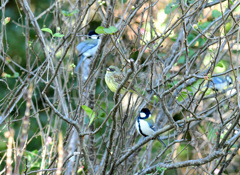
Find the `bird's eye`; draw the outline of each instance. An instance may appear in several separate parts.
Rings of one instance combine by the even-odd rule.
[[[115,69],[111,68],[110,67],[110,71],[113,72],[115,71]]]

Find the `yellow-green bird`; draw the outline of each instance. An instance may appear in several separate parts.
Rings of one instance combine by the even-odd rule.
[[[114,66],[109,66],[111,67],[107,68],[105,76],[105,81],[107,85],[112,92],[116,92],[116,91],[118,87],[121,83],[124,80],[125,76],[118,67]],[[121,94],[125,93],[125,92],[128,87],[130,82],[127,81],[123,86],[123,87],[120,91]],[[136,94],[135,88],[134,90],[131,86],[129,89],[131,92],[135,92]]]
[[[111,66],[107,68],[105,76],[105,81],[108,87],[112,92],[116,92],[116,91],[118,87],[125,78],[125,77],[124,73],[117,67],[115,66]],[[137,90],[136,91],[132,85],[129,89],[129,91],[138,95],[145,99],[148,103],[149,100],[145,97],[141,95],[143,94],[138,93]],[[121,90],[120,91],[121,94],[124,94],[130,83],[128,80],[123,86]]]

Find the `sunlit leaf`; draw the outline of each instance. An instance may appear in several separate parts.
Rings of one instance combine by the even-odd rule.
[[[95,112],[92,112],[94,111],[90,108],[84,105],[82,105],[83,110],[85,111],[90,118],[90,121],[88,126],[90,126],[92,123],[95,117]]]
[[[5,25],[9,23],[11,18],[10,17],[6,17],[4,22],[4,26]]]
[[[108,27],[110,28],[105,28],[101,26],[97,27],[97,29],[95,31],[96,33],[101,34],[113,34],[117,32],[118,30],[113,26]]]
[[[8,63],[12,62],[10,61],[12,60],[8,57],[6,57],[7,64]]]
[[[28,41],[29,46],[32,46],[33,41]]]
[[[103,30],[108,34],[112,34],[117,32],[117,29],[113,26],[108,27],[110,28],[104,28]]]
[[[188,95],[187,94],[189,93],[185,92],[181,92],[181,93],[177,99],[180,103],[182,101],[186,98],[187,98]]]
[[[55,37],[63,37],[65,35],[60,33],[56,33],[52,36]]]
[[[221,60],[221,62],[220,60],[214,69],[214,72],[217,73],[221,73],[225,71],[226,71],[227,67],[227,65],[226,61]]]
[[[15,78],[19,77],[19,73],[17,72],[14,73],[14,78]]]
[[[2,73],[2,77],[7,78],[11,78],[12,76],[11,75],[4,72]]]
[[[105,32],[104,31],[104,27],[100,26],[96,28],[95,32],[98,34],[104,34]]]
[[[227,34],[230,30],[232,26],[231,22],[227,23],[225,26],[226,32]]]
[[[61,12],[64,16],[68,16],[69,14],[69,12],[65,10],[62,10]]]
[[[52,36],[53,34],[53,33],[51,29],[47,28],[43,28],[40,30],[50,33]]]

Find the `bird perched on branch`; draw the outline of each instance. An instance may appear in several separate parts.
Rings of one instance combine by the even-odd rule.
[[[140,112],[139,116],[136,121],[135,124],[136,130],[137,128],[138,133],[145,137],[152,135],[156,130],[155,131],[155,126],[154,126],[155,124],[151,118],[151,113],[148,108],[143,108]],[[157,138],[166,148],[166,145],[160,137],[157,137]]]
[[[118,87],[122,82],[125,78],[125,76],[124,74],[118,67],[114,66],[110,66],[107,70],[105,76],[105,81],[107,85],[112,92],[116,92],[116,91]],[[149,102],[149,100],[136,90],[133,86],[133,85],[129,88],[129,92],[136,94],[141,97],[148,102]],[[123,86],[120,91],[121,94],[124,94],[129,86],[130,82],[128,80]]]
[[[94,57],[95,53],[96,55],[97,49],[100,43],[100,39],[98,34],[94,31],[93,30],[88,33],[88,39],[84,41],[83,41],[76,46],[76,48],[79,52],[78,56],[80,56],[80,60],[77,65],[75,69],[75,72],[77,72],[81,65],[83,60],[86,58],[90,57]]]
[[[221,91],[226,87],[232,84],[233,82],[232,78],[231,77],[227,75],[228,76],[222,77],[224,76],[212,77],[212,81],[209,82],[209,88],[210,88],[217,91]],[[207,83],[206,85],[203,87],[207,87]]]
[[[115,92],[116,91],[118,87],[124,79],[125,77],[124,73],[117,67],[115,66],[109,66],[111,67],[107,68],[105,76],[105,81],[107,85],[112,92]],[[129,85],[129,84],[128,80],[123,86],[123,87],[120,91],[121,94],[125,93],[125,92]],[[130,91],[135,92],[135,88],[134,90],[133,87],[130,87]]]

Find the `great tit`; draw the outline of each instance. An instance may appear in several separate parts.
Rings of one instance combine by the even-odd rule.
[[[82,62],[85,58],[92,57],[96,54],[98,46],[99,46],[100,40],[99,35],[93,30],[88,33],[88,39],[80,43],[76,46],[76,48],[79,52],[80,60],[77,65],[75,69],[75,72],[77,72],[79,68],[80,67]]]
[[[155,124],[151,118],[151,113],[148,108],[143,108],[140,112],[139,116],[136,121],[135,126],[139,134],[140,134],[145,137],[152,135],[156,130],[155,129],[154,123]],[[163,140],[159,139],[161,138],[159,137],[156,138],[166,147],[166,145],[163,141]]]
[[[214,77],[213,76],[212,81],[209,82],[209,88],[210,88],[216,91],[221,91],[226,87],[232,84],[233,82],[232,78],[231,77],[227,75],[228,76],[222,77],[224,76]],[[204,86],[207,87],[207,84]]]

